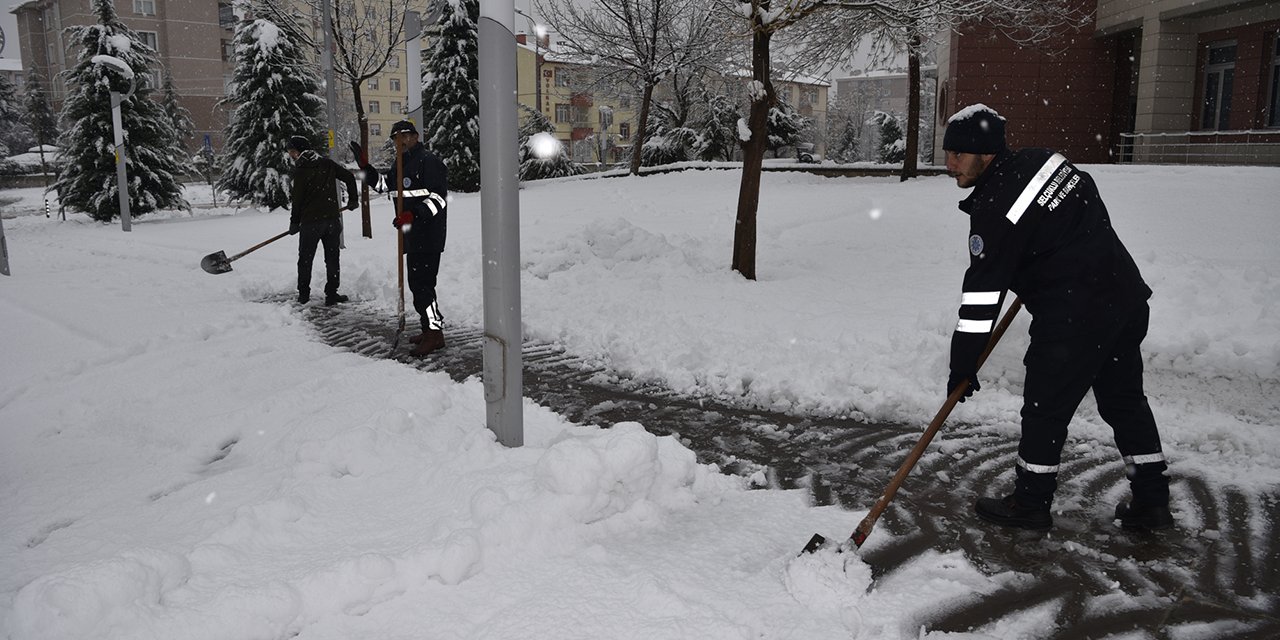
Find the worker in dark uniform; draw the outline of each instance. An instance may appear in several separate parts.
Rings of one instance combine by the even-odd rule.
[[[1007,290],[1015,291],[1031,314],[1030,345],[1024,359],[1026,370],[1021,434],[1013,493],[1002,498],[979,497],[975,509],[980,518],[1003,526],[1042,530],[1052,527],[1050,511],[1069,422],[1086,393],[1092,388],[1100,416],[1111,426],[1131,484],[1132,500],[1117,506],[1115,516],[1126,529],[1157,530],[1172,527],[1167,466],[1154,417],[1144,393],[1140,346],[1148,330],[1150,290],[1114,229],[1092,178],[1055,152],[1044,149],[1007,150],[1002,116],[980,103],[951,116],[944,137],[948,171],[960,187],[974,189],[958,206],[971,217],[968,244],[970,263],[964,277],[959,322],[952,338],[947,393],[967,383],[962,400],[981,388],[976,376],[977,360],[987,344]]]
[[[443,162],[420,143],[418,131],[411,121],[403,120],[393,124],[390,134],[398,152],[402,150],[404,210],[397,213],[392,223],[404,233],[408,285],[412,293],[414,309],[419,313],[422,332],[408,338],[414,346],[409,353],[416,356],[424,356],[445,346],[442,327],[443,317],[438,306],[436,288],[441,256],[445,246],[447,225],[447,168]],[[380,173],[368,164],[367,155],[358,143],[352,142],[351,148],[364,172],[364,181],[379,192],[387,192],[395,198],[397,171],[395,165]]]
[[[302,136],[291,136],[286,144],[286,151],[296,163],[292,172],[290,234],[300,234],[298,253],[298,300],[302,305],[309,301],[312,266],[318,243],[323,245],[326,270],[325,304],[331,306],[348,300],[347,296],[338,293],[340,282],[339,262],[342,227],[335,181],[342,181],[347,187],[347,211],[360,206],[353,173],[312,149],[309,139]]]

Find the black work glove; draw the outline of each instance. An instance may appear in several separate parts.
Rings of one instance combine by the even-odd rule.
[[[354,210],[360,207],[360,203],[358,197],[349,199],[345,208],[347,210]]]
[[[359,143],[355,141],[351,141],[349,145],[356,163],[363,169],[368,163],[367,153]]]
[[[300,223],[291,223],[288,231],[290,235],[294,235],[300,232]]]
[[[980,390],[981,386],[975,374],[965,374],[952,371],[947,382],[946,395],[948,396],[963,382],[967,382],[965,390],[959,399],[959,403],[964,403],[968,397],[972,396],[974,392]]]
[[[960,400],[962,402],[981,388],[976,373],[980,356],[984,349],[989,338],[987,333],[971,333],[957,331],[953,333],[950,354],[950,373],[946,395],[950,395],[963,379],[969,379],[969,384]]]

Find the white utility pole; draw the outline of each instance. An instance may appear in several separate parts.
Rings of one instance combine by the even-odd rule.
[[[520,280],[518,170],[516,95],[516,43],[512,26],[515,15],[514,0],[480,0],[479,41],[479,118],[481,158],[481,214],[484,316],[483,379],[487,409],[487,424],[505,447],[523,446],[522,343]]]

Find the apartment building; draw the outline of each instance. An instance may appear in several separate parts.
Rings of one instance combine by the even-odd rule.
[[[240,17],[231,0],[113,0],[120,20],[157,51],[162,68],[156,70],[148,81],[159,88],[165,70],[171,74],[183,106],[191,112],[196,131],[191,150],[205,144],[221,150],[228,112],[216,104],[225,97],[234,72],[234,28]],[[89,0],[27,0],[16,5],[11,12],[16,18],[23,64],[28,68],[34,66],[51,79],[50,97],[56,110],[66,95],[66,86],[58,74],[74,66],[78,52],[71,49],[64,32],[65,28],[97,23]],[[386,135],[392,123],[405,117],[405,112],[418,105],[419,100],[409,101],[404,51],[398,51],[382,74],[365,82],[361,89],[363,104],[370,123],[370,135],[375,139]],[[350,86],[340,79],[337,84],[340,139],[352,138],[355,127],[353,96]],[[315,37],[320,38],[321,17],[300,1],[295,15],[310,21]],[[428,0],[421,0],[419,9],[425,9]],[[428,50],[424,34],[423,51]]]
[[[939,49],[940,78],[935,162],[942,162],[941,139],[947,115],[968,104],[982,101],[1008,117],[1008,139],[1013,147],[1041,146],[1060,149],[1076,162],[1134,162],[1220,164],[1280,164],[1280,3],[1243,0],[1078,0],[1075,4],[1093,18],[1082,31],[1065,31],[1036,47],[1022,47],[989,28],[973,24],[951,35]]]
[[[195,144],[200,145],[206,138],[219,149],[227,114],[215,104],[225,96],[225,87],[232,70],[231,47],[235,18],[230,0],[115,0],[115,6],[121,20],[158,52],[163,69],[156,69],[147,80],[153,87],[160,88],[165,69],[171,74],[184,106],[191,112],[196,130]],[[17,20],[22,59],[27,68],[36,67],[47,78],[51,78],[50,97],[57,110],[66,96],[66,85],[58,75],[74,66],[79,52],[72,49],[64,30],[70,27],[96,24],[90,0],[28,0],[11,9]]]

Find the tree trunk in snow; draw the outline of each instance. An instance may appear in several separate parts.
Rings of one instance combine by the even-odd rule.
[[[753,30],[752,57],[753,81],[759,83],[762,88],[757,94],[751,96],[748,124],[751,135],[750,139],[743,142],[743,165],[735,229],[733,255],[731,268],[750,280],[756,280],[756,262],[757,216],[762,165],[768,142],[768,113],[774,99],[774,91],[770,79],[770,42],[772,33],[757,25]]]
[[[908,47],[908,74],[909,82],[907,123],[905,153],[900,177],[900,181],[905,181],[918,175],[919,140],[920,104],[920,93],[921,83],[919,47],[921,38],[917,35],[913,35],[910,39]]]
[[[647,127],[654,86],[652,81],[646,78],[636,132],[634,139],[630,169],[630,174],[638,176],[641,165],[643,142],[648,134]]]
[[[350,83],[353,91],[353,98],[356,110],[361,147],[369,157],[372,164],[373,153],[369,146],[368,119],[363,107],[362,100],[361,85],[364,80],[355,80]],[[369,201],[369,190],[367,185],[361,180],[362,198],[361,214],[362,232],[363,237],[372,238],[372,228]]]

